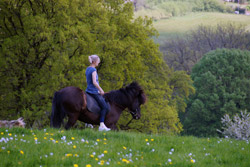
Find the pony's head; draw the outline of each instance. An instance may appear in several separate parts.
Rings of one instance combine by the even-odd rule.
[[[106,99],[107,100],[113,104],[117,105],[117,106],[123,110],[126,108],[128,108],[131,114],[134,119],[139,119],[141,116],[140,110],[141,112],[140,106],[146,102],[146,96],[143,90],[140,85],[136,82],[132,82],[132,83],[125,87],[115,91],[111,91],[111,92],[105,94],[104,96]]]
[[[140,110],[141,112],[140,106],[146,102],[146,96],[143,90],[140,85],[136,82],[132,82],[131,84],[124,88],[126,90],[126,94],[128,97],[130,103],[128,105],[128,109],[129,109],[131,114],[134,119],[140,119],[141,115]]]

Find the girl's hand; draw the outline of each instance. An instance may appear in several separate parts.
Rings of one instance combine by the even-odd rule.
[[[102,91],[104,90],[100,91],[100,93],[103,97],[104,94],[104,91]]]

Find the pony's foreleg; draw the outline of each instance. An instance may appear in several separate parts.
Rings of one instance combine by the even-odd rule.
[[[114,124],[113,124],[109,127],[113,130],[118,131],[118,129],[116,125]]]
[[[78,116],[68,115],[68,121],[65,127],[66,131],[67,130],[74,126],[78,118]]]

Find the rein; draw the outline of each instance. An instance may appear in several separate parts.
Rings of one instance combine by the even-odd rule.
[[[119,104],[115,102],[111,102],[113,103],[121,109],[124,110],[128,107],[124,107],[124,106]]]
[[[127,126],[131,123],[134,118],[132,116],[132,119],[125,125]]]

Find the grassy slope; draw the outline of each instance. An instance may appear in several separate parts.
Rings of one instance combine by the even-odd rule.
[[[124,132],[110,132],[104,133],[89,129],[83,130],[60,131],[55,129],[39,130],[32,131],[28,129],[9,129],[8,131],[0,128],[0,166],[19,166],[28,167],[35,166],[55,166],[84,167],[89,164],[93,167],[102,165],[107,166],[148,166],[150,167],[155,166],[204,167],[223,167],[238,167],[247,167],[250,163],[250,147],[249,142],[224,139],[210,138],[180,137],[140,134]],[[10,140],[5,143],[6,139]],[[191,162],[192,158],[194,163]]]
[[[158,30],[160,35],[158,39],[156,41],[160,43],[165,39],[168,39],[174,36],[179,35],[183,35],[188,32],[195,29],[200,25],[210,25],[215,26],[220,23],[234,22],[238,24],[241,24],[246,25],[246,29],[250,31],[250,16],[232,14],[218,13],[209,13],[203,12],[205,13],[191,13],[187,15],[178,17],[173,17],[169,19],[160,20],[155,22],[154,23],[154,27]]]

